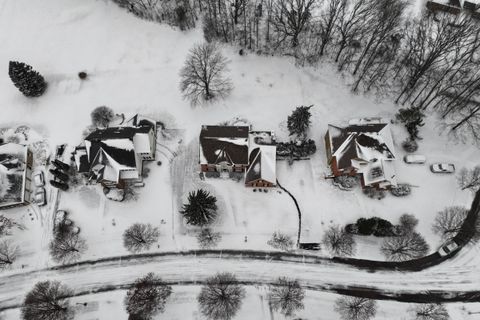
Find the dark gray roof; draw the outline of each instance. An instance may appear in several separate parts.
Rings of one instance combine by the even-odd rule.
[[[85,139],[89,141],[101,140],[122,139],[128,139],[132,140],[134,135],[137,133],[147,133],[151,130],[151,126],[144,126],[140,127],[114,127],[103,129],[98,129],[89,134]]]
[[[224,161],[230,164],[248,164],[248,142],[249,126],[203,126],[200,135],[200,151],[203,156],[201,162],[205,161],[209,164],[217,164]]]

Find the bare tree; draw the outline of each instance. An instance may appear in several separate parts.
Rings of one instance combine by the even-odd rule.
[[[205,228],[201,230],[197,236],[197,240],[200,248],[203,249],[211,249],[216,247],[220,241],[221,239],[221,234],[217,232],[213,232],[210,228]]]
[[[127,312],[132,317],[144,320],[151,320],[155,315],[164,311],[166,302],[172,291],[172,287],[162,282],[161,278],[152,273],[148,273],[147,275],[141,278],[137,279],[131,288],[127,292],[124,302]]]
[[[82,254],[86,251],[87,247],[85,240],[78,235],[71,232],[63,234],[57,234],[51,242],[49,246],[50,253],[54,261],[60,263],[66,264],[67,263],[71,263],[79,260]]]
[[[245,289],[238,284],[235,276],[230,273],[219,273],[207,279],[205,284],[202,288],[200,293],[197,298],[201,313],[206,317],[215,320],[228,320],[233,318],[240,308],[242,301],[245,296]]]
[[[373,13],[374,17],[371,21],[369,33],[366,43],[362,46],[363,49],[356,60],[355,66],[352,73],[356,76],[356,80],[351,90],[356,91],[365,78],[374,74],[380,69],[381,73],[387,73],[384,69],[390,67],[389,61],[391,56],[395,53],[400,43],[399,39],[401,32],[402,23],[405,9],[408,3],[403,0],[386,0],[382,1],[376,1],[373,8]]]
[[[347,0],[329,0],[326,9],[322,13],[320,17],[321,33],[320,31],[321,43],[319,53],[320,57],[324,54],[325,50],[330,44],[334,38],[334,33],[336,30],[335,26],[336,26],[340,15],[345,11],[345,7],[347,4]]]
[[[13,264],[17,257],[19,252],[18,246],[17,246],[10,240],[1,240],[0,243],[0,269],[4,269],[8,268]]]
[[[433,232],[437,234],[445,241],[449,240],[455,237],[461,229],[464,222],[467,217],[469,212],[466,208],[458,206],[452,206],[446,208],[438,213],[435,219],[434,223],[432,227]],[[475,232],[473,236],[474,241],[480,239],[480,219],[477,219],[475,225],[470,227],[475,228]]]
[[[0,215],[0,236],[11,235],[12,233],[12,229],[15,227],[21,230],[23,230],[25,227],[12,219],[3,215]],[[2,182],[1,177],[0,179],[0,185]],[[1,190],[0,192],[0,198],[1,196]]]
[[[404,65],[405,74],[401,81],[404,86],[396,101],[399,102],[403,95],[406,95],[403,101],[404,104],[415,91],[417,83],[425,76],[429,74],[431,70],[447,68],[453,53],[457,46],[465,46],[474,31],[474,27],[469,18],[447,14],[432,15],[427,13],[418,20],[414,21],[413,25],[409,26],[406,31],[406,41],[405,56],[400,58]]]
[[[450,318],[447,310],[444,305],[440,304],[419,304],[414,307],[410,308],[408,312],[412,314],[414,320],[449,320]]]
[[[191,49],[184,66],[180,72],[181,80],[180,89],[185,99],[189,99],[193,105],[197,104],[202,100],[209,101],[218,98],[223,98],[229,95],[233,88],[231,80],[224,75],[228,70],[228,61],[221,52],[219,46],[215,43],[204,43],[196,45]]]
[[[469,189],[475,192],[479,190],[480,188],[480,166],[475,166],[475,167],[471,169],[463,168],[461,170],[458,176],[457,175],[457,180],[462,190]]]
[[[382,245],[381,250],[387,260],[394,261],[404,261],[419,258],[424,256],[428,253],[429,247],[427,243],[423,237],[419,234],[415,232],[411,232],[401,236],[392,237],[385,239]]]
[[[342,320],[367,320],[372,319],[375,315],[377,310],[377,306],[375,301],[370,299],[364,298],[346,296],[339,298],[335,302],[335,311],[339,313]]]
[[[157,242],[160,235],[158,228],[153,226],[149,224],[136,223],[127,229],[126,229],[123,235],[123,239],[124,247],[129,251],[135,253],[145,250],[149,250],[152,245]]]
[[[288,317],[292,316],[296,311],[304,308],[304,304],[303,302],[305,295],[305,291],[297,280],[288,279],[281,276],[269,289],[268,297],[269,304],[274,311],[279,311],[283,314]]]
[[[340,63],[338,67],[341,72],[347,64],[348,66],[352,60],[354,54],[360,47],[360,40],[368,33],[370,28],[371,28],[370,21],[374,16],[374,0],[359,1],[357,0],[345,0],[346,4],[342,5],[336,27],[338,31],[339,37],[337,41],[337,52],[334,61]]]
[[[339,226],[331,226],[325,233],[323,239],[323,244],[328,250],[331,254],[341,256],[350,256],[355,253],[356,245],[355,241],[352,234],[346,232],[344,228],[340,228]]]
[[[279,0],[274,4],[272,24],[279,37],[279,44],[283,43],[285,40],[289,39],[292,48],[296,48],[299,44],[299,39],[300,35],[305,29],[310,22],[312,17],[312,10],[318,0]]]
[[[74,311],[71,307],[67,298],[71,296],[73,293],[69,288],[57,281],[44,281],[42,282],[38,282],[30,292],[26,296],[23,304],[21,308],[22,319],[27,320],[72,320],[74,317]]]
[[[267,244],[276,249],[279,249],[285,251],[289,251],[293,249],[294,243],[294,242],[291,237],[287,235],[280,232],[274,232],[271,239],[267,241]]]

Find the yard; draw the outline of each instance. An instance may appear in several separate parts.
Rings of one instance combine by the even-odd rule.
[[[431,225],[435,214],[444,207],[457,204],[468,206],[472,198],[470,192],[458,190],[454,175],[433,175],[426,165],[407,165],[401,161],[404,154],[400,146],[407,133],[398,125],[392,125],[398,161],[396,165],[398,181],[414,185],[412,194],[404,199],[389,195],[381,201],[367,198],[357,189],[350,192],[340,190],[324,179],[327,169],[323,139],[328,123],[340,124],[354,117],[379,116],[391,119],[399,107],[376,97],[352,94],[345,84],[349,80],[338,75],[335,69],[325,65],[321,69],[299,68],[287,58],[258,56],[253,54],[238,55],[236,49],[226,46],[222,49],[231,62],[230,72],[235,88],[229,99],[208,105],[193,107],[183,100],[178,89],[178,73],[192,44],[203,40],[199,29],[186,32],[136,18],[110,2],[50,0],[40,6],[19,0],[3,5],[2,16],[14,15],[20,9],[28,19],[0,21],[0,28],[31,30],[23,35],[23,43],[33,43],[39,50],[26,50],[11,33],[0,33],[0,40],[6,44],[0,55],[4,62],[13,57],[30,62],[44,74],[50,86],[44,97],[29,101],[18,94],[5,73],[0,76],[0,86],[5,93],[0,98],[4,114],[18,122],[31,123],[44,135],[52,146],[66,142],[73,146],[80,142],[80,136],[89,123],[90,111],[100,105],[107,105],[119,113],[142,113],[164,122],[169,129],[181,129],[182,136],[169,144],[169,148],[178,151],[176,155],[164,148],[158,148],[157,159],[162,161],[162,166],[151,163],[149,177],[145,179],[145,187],[138,189],[138,200],[119,203],[106,200],[99,186],[86,186],[72,192],[62,193],[59,208],[68,210],[90,247],[84,258],[126,253],[121,240],[123,231],[134,222],[152,223],[160,229],[161,236],[158,245],[151,250],[175,250],[196,248],[195,230],[185,228],[178,212],[187,194],[199,187],[206,187],[219,198],[221,218],[215,228],[224,235],[218,248],[246,248],[269,249],[266,242],[274,231],[281,231],[295,237],[297,232],[297,212],[290,198],[278,189],[255,193],[236,181],[209,179],[200,182],[194,156],[201,124],[214,124],[238,118],[245,119],[256,129],[273,129],[280,141],[288,140],[286,118],[296,106],[313,104],[310,137],[317,142],[317,153],[308,161],[299,161],[290,166],[278,161],[277,178],[298,199],[302,212],[302,236],[309,241],[319,241],[329,225],[350,223],[361,217],[379,216],[396,223],[401,213],[413,213],[420,221],[418,231],[425,236],[433,251],[441,244],[439,238],[431,233]],[[480,155],[478,148],[453,139],[441,130],[441,121],[432,114],[420,132],[422,138],[418,152],[427,156],[428,162],[446,161],[454,163],[458,168],[473,166]],[[357,257],[382,259],[377,250],[380,240],[365,237],[359,243]],[[27,208],[10,211],[18,218],[28,215]],[[90,75],[86,81],[79,80],[76,73],[84,70]],[[97,24],[106,25],[100,30],[90,27]],[[42,244],[42,250],[46,254],[48,242]]]

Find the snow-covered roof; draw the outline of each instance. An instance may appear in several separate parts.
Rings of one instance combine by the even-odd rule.
[[[329,125],[329,133],[331,153],[336,159],[338,168],[344,169],[352,166],[351,161],[354,159],[366,161],[373,161],[381,159],[386,159],[390,160],[395,159],[393,141],[391,134],[390,127],[388,122],[372,122],[364,121],[351,124],[346,127],[341,127]]]
[[[199,152],[200,158],[200,164],[218,164],[222,162],[226,162],[231,165],[236,164],[248,165],[248,140],[249,126],[203,126],[200,135],[200,148]]]
[[[387,160],[381,159],[373,162],[369,162],[365,164],[360,164],[357,168],[357,172],[362,174],[365,186],[370,186],[378,184],[384,187],[389,186],[396,186],[397,182],[394,163],[395,162]]]
[[[252,131],[249,135],[249,167],[246,172],[245,183],[253,182],[253,181],[261,179],[276,184],[276,147],[273,132],[269,131]]]
[[[125,178],[133,176],[138,177],[139,168],[141,168],[141,162],[138,158],[138,153],[147,153],[151,151],[152,137],[149,133],[155,128],[151,123],[140,127],[122,126],[95,130],[85,138],[85,149],[81,148],[76,149],[75,159],[80,172],[90,172],[95,179],[99,180],[103,179],[118,182],[120,178]],[[121,171],[128,171],[129,173],[121,176]]]
[[[7,206],[24,202],[25,193],[25,189],[27,166],[26,164],[28,151],[28,147],[24,145],[13,143],[8,143],[0,145],[0,207]]]

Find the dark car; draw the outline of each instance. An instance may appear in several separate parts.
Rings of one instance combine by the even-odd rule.
[[[50,169],[49,172],[53,175],[60,180],[64,182],[68,182],[69,178],[69,176],[60,170],[58,169]]]
[[[60,182],[54,181],[55,180],[51,180],[49,181],[52,186],[61,190],[66,191],[70,188],[69,187],[68,184]]]

